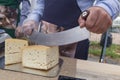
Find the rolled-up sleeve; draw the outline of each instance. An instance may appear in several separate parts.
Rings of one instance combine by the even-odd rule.
[[[120,11],[120,0],[97,0],[95,5],[93,6],[98,6],[104,8],[110,15],[112,19],[114,19],[119,15]]]
[[[39,22],[41,19],[42,14],[43,16],[44,6],[44,0],[34,0],[36,1],[35,4],[35,5],[30,13],[25,21],[32,20],[37,21],[35,22]]]

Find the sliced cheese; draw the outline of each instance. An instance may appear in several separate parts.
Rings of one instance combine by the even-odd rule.
[[[35,46],[29,46],[23,49],[22,62],[23,66],[26,67],[38,69],[42,69],[47,70],[53,67],[57,64],[58,64],[59,60],[59,56],[58,47],[50,47],[37,45]]]
[[[17,63],[22,61],[22,53],[21,53],[23,48],[26,46],[28,46],[28,41],[24,40],[16,39],[6,39],[5,42],[5,63],[6,65],[9,64]]]
[[[9,54],[5,55],[5,62],[6,66],[7,64],[11,64],[18,63],[22,61],[22,58],[21,53],[16,53],[14,54]]]

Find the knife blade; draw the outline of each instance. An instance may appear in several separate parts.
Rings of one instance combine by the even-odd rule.
[[[90,34],[89,36],[89,30],[88,32],[85,28],[81,29],[80,30],[80,26],[64,31],[55,33],[47,34],[42,33],[38,32],[36,32],[34,31],[30,37],[29,35],[29,41],[30,41],[36,44],[50,46],[60,46],[69,44],[81,41],[89,38]],[[85,20],[86,20],[90,12],[87,10],[86,10],[82,12],[81,17]]]
[[[88,32],[85,28],[81,29],[80,28],[79,26],[65,31],[55,33],[47,34],[39,32],[35,32],[35,31],[30,35],[28,39],[32,42],[34,42],[34,43],[39,45],[54,46],[58,46],[65,45],[73,43],[84,40],[89,38],[89,30]]]

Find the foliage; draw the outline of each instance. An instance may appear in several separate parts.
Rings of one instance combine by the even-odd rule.
[[[118,45],[112,44],[111,46],[106,48],[106,51],[105,56],[115,59],[116,59],[120,58],[120,45]],[[90,43],[89,54],[92,54],[96,56],[100,56],[101,54],[101,52],[102,48],[98,42],[92,42]]]

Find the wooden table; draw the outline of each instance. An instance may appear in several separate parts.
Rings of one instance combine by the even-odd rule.
[[[80,60],[69,58],[65,57],[61,57],[62,60],[64,61],[62,67],[58,76],[53,78],[49,78],[35,75],[29,74],[18,72],[11,71],[5,70],[0,69],[0,80],[58,80],[59,75],[72,76],[70,77],[82,78],[88,80],[120,80],[120,66],[108,64],[95,62]]]

